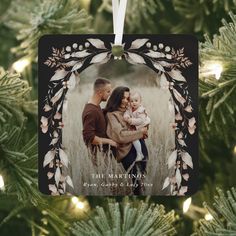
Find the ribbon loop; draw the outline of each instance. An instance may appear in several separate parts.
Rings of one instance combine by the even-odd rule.
[[[113,18],[113,28],[115,36],[115,37],[114,45],[122,45],[123,31],[124,27],[125,11],[126,13],[127,0],[112,0]]]

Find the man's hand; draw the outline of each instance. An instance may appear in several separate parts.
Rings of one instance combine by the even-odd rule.
[[[107,143],[112,146],[115,147],[119,146],[118,145],[116,142],[110,139],[108,139]]]
[[[92,144],[102,146],[104,144],[108,144],[112,146],[117,147],[118,145],[116,142],[111,139],[98,137],[99,136],[95,136],[94,140],[93,140]]]

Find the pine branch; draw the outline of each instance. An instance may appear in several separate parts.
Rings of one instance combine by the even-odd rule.
[[[25,129],[25,122],[22,123],[20,127],[12,125],[10,120],[8,120],[8,124],[0,124],[1,133],[0,134],[0,173],[4,178],[5,186],[5,190],[0,193],[0,213],[2,207],[7,201],[3,199],[6,196],[13,205],[8,209],[7,207],[7,216],[0,220],[0,230],[12,220],[18,218],[23,219],[23,227],[30,228],[35,235],[40,235],[47,232],[51,235],[58,235],[63,236],[67,234],[67,229],[69,225],[70,215],[65,214],[64,204],[66,199],[66,204],[70,203],[70,198],[60,198],[60,201],[43,196],[38,189],[38,159],[37,161],[38,154],[37,135],[34,135],[32,138],[28,139],[29,131]]]
[[[153,28],[157,28],[158,26],[149,18],[157,14],[158,14],[165,9],[164,1],[162,0],[138,0],[140,1],[132,0],[128,0],[127,3],[125,21],[125,31],[128,33],[153,33]],[[98,10],[98,12],[106,11],[112,14],[112,1],[110,0],[103,0]],[[142,24],[143,25],[145,25],[145,29],[143,30]]]
[[[37,139],[35,135],[29,139],[25,140],[24,130],[25,128],[25,118],[22,110],[28,109],[32,109],[32,104],[35,102],[26,103],[25,100],[30,88],[27,82],[19,78],[19,74],[14,74],[4,71],[1,67],[0,74],[0,107],[1,111],[0,114],[0,154],[1,158],[0,163],[0,170],[4,175],[6,183],[6,193],[16,194],[20,200],[29,199],[35,202],[41,199],[37,189]],[[16,125],[20,125],[20,128]]]
[[[200,85],[200,91],[201,99],[200,101],[201,129],[204,134],[200,139],[202,148],[204,146],[205,138],[213,135],[213,134],[218,136],[230,146],[235,143],[235,136],[231,135],[235,129],[235,116],[236,108],[235,104],[236,96],[236,58],[236,15],[230,14],[232,22],[228,23],[223,19],[223,27],[220,28],[220,34],[214,36],[213,41],[211,41],[206,35],[206,41],[201,46],[201,62]],[[219,80],[214,79],[214,75],[210,75],[205,72],[208,65],[219,61],[223,67],[223,71]]]
[[[3,0],[1,1],[0,10],[0,22],[1,24],[4,19],[4,14],[7,10],[10,4],[11,4],[11,0],[10,1],[8,0]]]
[[[37,0],[36,2],[26,1],[23,2],[19,1],[14,1],[8,12],[6,19],[6,25],[17,32],[17,39],[21,41],[21,44],[17,47],[13,48],[13,52],[20,56],[26,56],[35,59],[37,56],[37,49],[38,41],[40,37],[46,34],[60,34],[87,33],[91,32],[90,27],[90,22],[91,18],[84,9],[79,9],[78,1],[72,0],[55,0],[49,1],[45,0],[41,1]],[[25,14],[21,15],[23,11]]]
[[[231,191],[227,191],[227,195],[225,197],[225,194],[219,189],[217,190],[218,194],[214,199],[215,201],[213,204],[213,208],[211,207],[206,203],[204,203],[204,206],[213,217],[213,220],[209,221],[207,221],[203,219],[199,221],[199,227],[193,235],[197,236],[202,236],[223,235],[228,235],[233,236],[231,235],[236,235],[236,193],[235,188],[232,188]]]
[[[96,207],[95,214],[87,221],[79,221],[73,224],[71,230],[74,235],[81,236],[111,235],[128,236],[168,235],[174,235],[176,232],[173,226],[175,220],[175,216],[173,211],[166,214],[163,205],[151,204],[147,202],[139,201],[131,201],[126,197],[122,203],[114,202],[109,202],[107,208]]]
[[[220,1],[222,0],[208,0],[204,1],[200,0],[187,0],[183,1],[179,0],[174,0],[173,5],[175,10],[181,17],[178,24],[172,27],[172,32],[176,33],[203,32],[211,34],[215,32],[211,30],[216,28],[219,21],[224,15],[224,14],[230,10],[236,10],[236,2],[232,0]]]
[[[3,173],[6,184],[6,194],[16,194],[21,201],[29,199],[36,204],[38,201],[42,200],[37,188],[37,184],[38,180],[37,175],[37,135],[33,136],[30,140],[24,140],[24,127],[25,125],[23,121],[21,127],[18,127],[7,124],[0,126],[1,133],[0,140],[0,150],[1,156],[0,165],[1,173]]]
[[[140,27],[144,22],[149,22],[149,26],[151,23],[149,18],[158,12],[165,10],[164,9],[164,5],[161,0],[155,1],[157,0],[143,0],[139,1],[133,0],[132,1],[128,1],[126,18],[127,30],[132,33],[142,32],[141,31]],[[146,27],[149,28],[148,24],[146,23]]]
[[[16,118],[21,124],[24,118],[24,117],[23,113],[21,109],[23,105],[24,104],[24,106],[28,107],[28,109],[32,109],[32,106],[27,106],[24,103],[25,99],[26,96],[30,90],[30,88],[28,85],[27,81],[20,79],[20,75],[18,74],[14,74],[7,72],[5,72],[0,66],[0,123],[5,122],[9,119],[12,118]]]
[[[70,214],[65,213],[65,208],[72,199],[67,197],[62,197],[56,200],[48,197],[44,197],[44,199],[36,204],[36,205],[31,202],[27,200],[20,202],[13,196],[9,196],[9,194],[7,199],[6,195],[0,194],[0,208],[1,212],[7,212],[6,216],[0,221],[0,229],[1,233],[5,226],[12,224],[10,222],[16,219],[20,219],[26,230],[24,231],[29,231],[26,229],[31,229],[33,235],[39,235],[48,234],[57,236],[61,236],[68,235],[68,231],[69,223],[72,220],[71,211]],[[5,203],[9,202],[8,207],[2,210],[2,203],[6,202]]]

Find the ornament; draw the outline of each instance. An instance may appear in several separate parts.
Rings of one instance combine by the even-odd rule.
[[[197,114],[197,93],[197,89],[198,64],[197,57],[198,51],[196,38],[185,35],[123,35],[119,21],[114,21],[114,35],[64,35],[44,36],[39,43],[39,120],[40,129],[39,136],[39,161],[41,166],[40,171],[40,186],[45,186],[41,191],[52,195],[75,194],[106,195],[108,190],[110,195],[122,195],[131,194],[146,195],[150,192],[154,195],[189,195],[196,191],[195,185],[191,186],[196,180],[192,173],[197,170],[197,129],[198,125]],[[84,117],[85,112],[78,113],[79,106],[85,107],[86,102],[80,104],[82,97],[75,99],[82,87],[79,83],[80,79],[86,84],[86,70],[93,65],[106,67],[114,59],[123,60],[132,65],[148,67],[154,74],[161,86],[163,93],[168,93],[171,103],[167,101],[166,105],[167,109],[162,114],[165,120],[172,114],[172,119],[167,128],[175,137],[175,146],[171,152],[166,153],[167,167],[170,174],[162,175],[163,182],[159,189],[153,189],[155,179],[147,169],[154,166],[155,159],[149,158],[142,153],[141,158],[132,162],[128,168],[118,159],[112,157],[111,149],[116,149],[116,155],[121,155],[120,147],[123,142],[131,146],[134,139],[129,141],[109,138],[109,147],[103,146],[100,138],[108,138],[104,136],[99,136],[93,132],[100,128],[102,132],[109,136],[108,126],[98,123],[94,125],[94,119],[90,124],[91,137],[82,139],[82,135],[87,131],[82,125],[92,117],[88,115]],[[107,101],[112,90],[111,83],[98,76],[93,76],[94,89],[85,91],[86,95],[99,91],[88,104],[98,101],[92,109],[98,109],[101,101]],[[153,139],[153,143],[161,141],[156,133],[152,137],[147,134],[152,131],[155,118],[151,117],[141,128],[150,124],[150,129],[139,138]],[[73,131],[80,129],[75,135],[68,140],[64,136],[71,127]],[[132,106],[132,88],[130,88],[131,93],[127,92],[127,103],[124,107]],[[136,113],[142,113],[146,117],[150,117],[144,106],[139,105],[140,110]],[[139,130],[138,124],[133,131],[123,120],[122,127],[132,132]],[[77,165],[82,160],[89,160],[87,168]],[[105,85],[96,86],[95,77],[99,78]],[[75,180],[74,173],[82,176],[83,182]],[[100,110],[96,110],[96,115],[100,114],[103,120],[107,119]],[[150,109],[157,109],[162,101],[158,101]],[[74,118],[70,120],[70,107],[74,107],[73,114]],[[153,101],[155,93],[153,89],[148,95]],[[126,169],[126,173],[120,172],[119,165]],[[77,104],[71,104],[72,93]],[[78,156],[78,163],[74,162],[73,156]],[[122,1],[120,6],[123,10],[126,4]],[[139,94],[140,104],[144,88]],[[149,153],[156,153],[146,146]],[[71,147],[76,148],[76,153],[71,151]],[[81,204],[76,203],[79,208],[83,208]],[[132,116],[136,109],[133,105]],[[115,128],[112,128],[112,133],[116,132]],[[104,165],[103,171],[98,169]],[[108,162],[113,166],[108,168]],[[113,69],[108,67],[109,73]],[[98,136],[98,141],[93,137]],[[117,15],[122,15],[122,11]],[[48,52],[47,48],[52,48]],[[102,93],[107,90],[107,94]],[[157,122],[157,126],[162,124]],[[158,154],[155,158],[159,158]]]

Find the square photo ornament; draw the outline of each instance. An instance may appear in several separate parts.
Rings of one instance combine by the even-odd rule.
[[[102,196],[147,195],[191,195],[197,191],[198,179],[198,52],[198,41],[192,35],[123,35],[123,45],[114,45],[114,35],[44,35],[39,42],[39,187],[41,192],[51,195],[62,195],[66,194]]]

